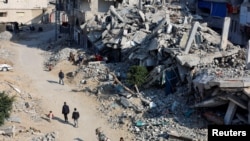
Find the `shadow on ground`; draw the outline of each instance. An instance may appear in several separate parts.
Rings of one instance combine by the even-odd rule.
[[[66,124],[64,120],[58,117],[54,116],[53,120],[57,120],[59,122]]]
[[[48,122],[49,122],[49,118],[45,117],[41,117],[42,119]]]
[[[60,84],[56,81],[50,80],[46,80],[50,83],[53,83]]]
[[[74,138],[74,141],[85,141],[82,139],[78,138]]]

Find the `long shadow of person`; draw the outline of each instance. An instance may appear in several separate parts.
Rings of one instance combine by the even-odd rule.
[[[62,119],[58,117],[54,116],[53,120],[57,120],[59,122],[64,123],[66,122]]]
[[[45,117],[40,117],[43,119],[47,121],[48,122],[49,122],[49,118]],[[47,115],[46,114],[46,116],[47,116]]]
[[[47,80],[47,82],[52,83],[59,83],[57,81],[49,80]]]
[[[78,138],[74,138],[74,141],[85,141],[82,139]]]
[[[58,117],[54,116],[53,120],[58,120],[56,121],[66,124],[70,124],[68,125],[74,126],[74,124],[69,122],[66,123],[64,120]]]

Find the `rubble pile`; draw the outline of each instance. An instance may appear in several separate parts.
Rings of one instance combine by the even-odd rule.
[[[194,139],[206,140],[207,136],[205,126],[210,123],[221,124],[249,124],[250,114],[249,102],[250,92],[247,50],[228,41],[224,41],[226,32],[221,35],[208,27],[206,23],[196,20],[197,16],[190,13],[184,5],[173,5],[162,3],[143,3],[136,6],[123,4],[116,8],[111,6],[107,13],[98,15],[93,19],[86,22],[80,27],[86,32],[88,39],[97,52],[104,56],[108,56],[108,63],[96,61],[89,61],[86,66],[81,67],[77,72],[81,72],[84,80],[95,77],[100,81],[100,90],[95,93],[109,94],[108,101],[102,101],[102,105],[98,110],[108,117],[108,121],[114,125],[113,128],[118,128],[127,120],[127,124],[131,132],[135,133],[137,140],[156,140],[161,137],[166,138],[170,135],[176,137],[181,137],[187,140],[196,140]],[[152,68],[146,82],[143,86],[142,91],[137,91],[136,95],[140,102],[135,103],[134,97],[131,97],[125,89],[118,85],[114,86],[112,76],[108,73],[112,71],[116,74],[126,74],[126,69],[132,65],[141,65]],[[126,109],[125,112],[112,114],[118,104],[122,105]],[[159,91],[155,89],[150,90],[156,83],[165,86],[164,91]],[[122,62],[127,65],[116,66],[117,62]],[[115,90],[106,92],[107,88]],[[122,75],[122,79],[126,79],[126,75]],[[110,85],[104,85],[107,81]]]
[[[54,132],[50,132],[52,133],[48,133],[44,135],[42,135],[35,137],[32,138],[32,141],[42,141],[46,140],[51,141],[56,141],[57,137],[58,137],[58,133]]]
[[[247,51],[239,46],[233,45],[230,41],[222,42],[222,36],[210,28],[206,26],[206,23],[202,23],[198,21],[181,5],[174,5],[162,4],[160,7],[155,4],[147,4],[136,6],[123,5],[117,8],[111,6],[109,11],[102,15],[98,15],[92,20],[86,22],[81,28],[86,31],[89,40],[96,49],[104,56],[108,56],[109,60],[126,62],[131,65],[136,64],[154,68],[148,77],[147,82],[144,86],[148,89],[156,81],[161,80],[165,82],[167,88],[164,93],[167,97],[173,94],[178,100],[178,86],[186,86],[182,93],[182,97],[188,98],[191,93],[194,98],[189,104],[191,109],[185,110],[195,111],[198,107],[211,108],[219,106],[229,106],[222,111],[217,115],[214,109],[208,109],[213,111],[214,116],[222,118],[223,124],[236,124],[249,123],[249,83],[249,73],[246,62],[247,58]],[[159,97],[160,101],[152,100],[157,106],[162,105],[169,108],[176,102],[172,102],[168,106],[169,100],[163,100],[164,96],[153,93],[151,96]],[[115,58],[111,51],[121,51],[121,60]],[[158,115],[162,109],[158,107],[150,116]],[[151,136],[145,135],[140,137],[146,137],[151,140],[155,134],[150,133]],[[237,107],[244,111],[237,112]],[[146,93],[141,94],[146,98]],[[172,78],[167,75],[173,75]],[[212,120],[211,123],[217,123]]]

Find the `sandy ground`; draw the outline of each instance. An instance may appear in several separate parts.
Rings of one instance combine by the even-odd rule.
[[[69,72],[75,69],[75,66],[71,65],[67,60],[60,62],[51,72],[45,71],[43,65],[44,59],[41,54],[45,52],[36,46],[40,46],[50,40],[53,40],[54,36],[54,30],[50,31],[46,31],[39,33],[27,33],[22,35],[22,39],[11,41],[1,41],[1,49],[6,48],[12,52],[12,57],[8,59],[14,63],[14,70],[10,72],[0,72],[0,82],[9,82],[17,87],[22,93],[29,94],[31,98],[26,98],[25,100],[33,102],[37,107],[35,112],[39,114],[42,120],[36,121],[32,120],[29,113],[15,111],[12,115],[17,116],[21,118],[21,123],[6,123],[6,125],[11,124],[16,124],[16,126],[27,128],[31,127],[41,131],[42,133],[57,132],[58,136],[57,141],[97,141],[97,138],[95,134],[95,128],[101,127],[106,135],[113,141],[118,141],[120,137],[125,137],[125,140],[132,140],[132,135],[125,129],[112,129],[105,119],[97,112],[98,102],[94,96],[90,96],[83,92],[71,92],[76,86],[65,80],[65,85],[59,85],[57,74],[61,68],[65,72]],[[69,124],[64,123],[64,119],[61,111],[64,102],[67,102],[71,111],[69,115]],[[77,108],[80,113],[79,126],[78,128],[73,127],[73,121],[71,118],[73,108]],[[15,136],[17,137],[10,139],[14,141],[31,141],[32,136],[30,135],[20,133]],[[54,112],[55,118],[51,123],[46,120],[46,115],[50,110]],[[18,92],[16,95],[19,96]]]

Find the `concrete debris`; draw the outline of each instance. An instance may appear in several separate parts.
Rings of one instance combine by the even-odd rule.
[[[126,118],[122,118],[122,123],[126,123],[132,133],[136,134],[136,140],[155,140],[162,137],[173,136],[190,140],[196,139],[204,141],[207,137],[207,130],[202,128],[210,122],[217,124],[231,124],[236,123],[249,122],[250,73],[247,68],[249,67],[246,48],[233,44],[227,39],[228,27],[231,20],[226,17],[222,35],[220,35],[212,29],[208,27],[206,23],[202,23],[198,15],[192,15],[182,4],[144,3],[141,0],[139,5],[123,5],[118,8],[111,6],[107,13],[99,15],[91,20],[87,21],[81,28],[85,31],[95,53],[107,58],[106,61],[84,50],[79,50],[85,55],[84,59],[87,63],[79,67],[77,75],[82,74],[81,80],[88,83],[91,80],[97,80],[101,87],[99,96],[107,92],[109,97],[107,101],[102,101],[102,107],[98,110],[110,119],[108,120],[114,124],[113,128],[119,128],[120,117],[116,115],[111,116],[112,112],[117,106],[119,102],[127,111],[131,112]],[[132,88],[128,87],[125,82],[127,69],[132,65],[141,65],[151,69],[149,74],[146,78],[147,82],[143,86],[141,91],[134,92]],[[55,57],[53,58],[66,59],[70,51],[76,54],[77,50],[65,48],[56,54],[49,54]],[[203,112],[199,109],[203,107],[214,109],[210,112]],[[162,91],[153,88],[155,85],[167,87]],[[137,121],[141,121],[144,125],[139,127]],[[224,111],[216,108],[220,106],[224,107]],[[236,108],[240,108],[242,113],[238,113]],[[126,122],[131,120],[135,122],[132,124]],[[175,130],[178,134],[171,132]],[[97,94],[97,90],[92,92]]]
[[[120,101],[122,105],[126,108],[131,108],[132,106],[132,105],[129,101],[129,100],[123,97],[121,97]]]
[[[37,135],[37,136],[32,138],[32,141],[56,141],[58,137],[58,133],[56,132],[50,132],[52,133],[48,133],[44,135]]]
[[[0,129],[1,136],[2,135],[7,136],[11,136],[9,137],[13,138],[15,137],[17,130],[16,132],[16,127],[17,126],[13,125],[12,126]]]

